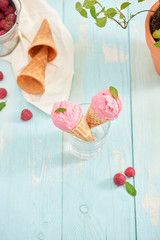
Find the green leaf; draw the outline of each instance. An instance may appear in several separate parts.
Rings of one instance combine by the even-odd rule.
[[[65,112],[67,110],[64,108],[59,108],[55,110],[56,114],[58,112]]]
[[[138,3],[145,1],[146,0],[138,0]]]
[[[126,182],[125,187],[127,192],[132,196],[136,196],[136,190],[133,185],[128,182]]]
[[[117,100],[118,98],[118,93],[117,89],[111,86],[110,85],[109,89],[113,97]]]
[[[84,9],[83,8],[80,12],[81,16],[84,16],[82,17],[88,18],[87,11]]]
[[[112,17],[114,17],[117,13],[116,9],[112,8],[110,8],[106,10],[106,14],[110,15]],[[108,17],[109,17],[110,16],[108,16]]]
[[[131,19],[136,15],[132,14],[130,15],[130,19]]]
[[[75,8],[79,13],[81,11],[83,7],[82,6],[80,2],[76,2]]]
[[[96,0],[85,0],[83,6],[84,7],[87,9],[89,9],[93,6],[94,6],[96,2],[94,1]]]
[[[93,18],[96,19],[97,18],[96,13],[95,5],[94,7],[93,5],[90,9],[90,13]]]
[[[107,21],[107,17],[102,17],[104,18],[97,18],[96,21],[96,25],[99,27],[104,27],[106,25]]]
[[[123,20],[124,16],[120,11],[120,15],[119,16],[121,20],[122,18]]]
[[[160,28],[159,30],[155,30],[152,35],[155,39],[160,39]]]
[[[122,10],[128,7],[131,3],[127,2],[125,2],[121,5],[120,9]]]
[[[159,41],[155,43],[154,46],[155,46],[160,49],[160,41]]]
[[[0,102],[0,111],[6,106],[6,102]]]

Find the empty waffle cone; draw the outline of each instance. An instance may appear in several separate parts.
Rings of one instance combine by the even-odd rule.
[[[98,126],[107,122],[109,120],[105,120],[99,117],[95,112],[92,107],[92,106],[91,104],[87,112],[85,117],[88,124],[90,128],[93,128]]]
[[[82,140],[90,142],[93,141],[95,141],[95,138],[91,130],[88,125],[84,116],[82,116],[82,118],[78,125],[77,126],[77,127],[67,132],[68,133],[72,134],[73,135]]]
[[[48,62],[52,61],[57,55],[57,50],[54,41],[52,37],[52,33],[48,22],[47,19],[44,19],[41,25],[39,30],[36,35],[31,46],[30,47],[28,51],[28,53],[32,58],[38,53],[40,49],[44,46],[48,47]]]
[[[43,93],[45,89],[45,85],[44,81],[45,79],[45,71],[47,62],[48,54],[48,49],[47,47],[43,47],[37,54],[22,71],[18,77],[17,78],[17,83],[20,88],[25,91],[32,94],[38,94]]]

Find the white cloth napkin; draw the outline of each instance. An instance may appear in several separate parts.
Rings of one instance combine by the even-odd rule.
[[[45,92],[39,95],[35,95],[29,94],[23,91],[24,98],[30,103],[34,105],[46,113],[51,114],[51,110],[54,102],[68,99],[70,92],[72,80],[74,69],[74,53],[72,37],[64,25],[62,21],[56,11],[52,8],[43,0],[21,0],[22,6],[22,10],[20,14],[19,27],[19,36],[20,40],[17,46],[11,54],[3,58],[3,59],[7,60],[12,63],[13,70],[16,77],[28,63],[30,59],[27,52],[44,18],[48,19],[52,32],[53,38],[55,42],[58,52],[58,56],[52,62],[47,64],[45,76]]]

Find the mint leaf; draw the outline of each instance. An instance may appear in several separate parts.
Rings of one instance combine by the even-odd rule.
[[[127,2],[125,2],[121,5],[120,9],[122,10],[128,7],[131,3]]]
[[[132,14],[130,15],[130,19],[131,19],[136,15]]]
[[[159,41],[155,43],[154,46],[155,46],[160,49],[160,41]]]
[[[119,16],[121,20],[122,18],[123,20],[124,16],[120,11],[120,15]]]
[[[138,0],[138,3],[145,1],[143,0]]]
[[[96,19],[97,18],[96,13],[95,5],[94,7],[93,5],[90,9],[90,13],[93,18]]]
[[[96,21],[96,25],[99,27],[104,27],[106,25],[107,21],[107,17],[102,17],[104,18],[97,18]]]
[[[117,12],[114,8],[110,8],[106,10],[106,14],[112,16],[110,17],[114,17],[117,13]],[[109,17],[109,16],[108,15],[108,17]]]
[[[110,85],[109,89],[113,97],[117,100],[118,98],[118,93],[117,89],[111,86]]]
[[[97,18],[102,12],[105,12],[105,8],[103,7],[100,12],[97,12],[96,14]]]
[[[84,16],[82,17],[88,18],[87,11],[84,9],[83,8],[80,12],[81,16]]]
[[[128,182],[126,182],[125,187],[127,192],[132,196],[136,196],[136,190],[133,185]]]
[[[65,112],[67,110],[64,108],[59,108],[55,110],[56,114],[58,112]]]
[[[6,102],[0,102],[0,111],[6,106]]]
[[[83,7],[82,6],[80,2],[76,2],[75,8],[79,13],[81,11]]]
[[[83,6],[84,7],[87,9],[89,9],[93,6],[94,6],[96,2],[94,1],[96,0],[85,0]]]
[[[155,30],[152,35],[155,39],[159,39],[160,37],[160,28],[159,30]]]

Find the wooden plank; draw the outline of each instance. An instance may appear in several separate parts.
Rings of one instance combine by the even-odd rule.
[[[123,98],[124,102],[124,107],[119,119],[113,122],[108,137],[105,147],[99,157],[95,159],[87,161],[80,160],[72,155],[69,151],[69,146],[66,139],[64,139],[63,172],[63,239],[68,240],[78,240],[85,239],[89,240],[114,239],[120,239],[127,240],[136,238],[135,219],[134,199],[126,193],[123,187],[117,189],[113,183],[113,178],[115,173],[124,171],[126,167],[132,166],[131,116],[130,118],[130,90],[129,57],[128,32],[119,28],[112,23],[107,25],[105,29],[99,29],[91,21],[83,19],[74,11],[74,4],[70,4],[70,0],[66,0],[64,11],[64,22],[72,34],[75,46],[75,72],[72,89],[71,100],[78,103],[85,102],[90,102],[92,96],[99,91],[112,85],[116,86]],[[118,1],[113,4],[116,5]]]
[[[160,176],[159,172],[160,166],[159,155],[160,157],[160,150],[158,141],[160,134],[160,128],[159,124],[160,120],[160,113],[159,109],[160,101],[160,78],[154,68],[149,50],[145,41],[145,26],[144,28],[146,14],[140,14],[136,19],[131,22],[130,28],[131,50],[131,55],[133,91],[133,123],[134,135],[133,133],[134,141],[134,152],[136,175],[135,181],[138,194],[136,198],[137,218],[137,239],[143,239],[147,240],[156,239],[160,239],[160,187],[159,182]],[[156,2],[149,0],[138,6],[132,9],[135,12],[140,9],[149,9]]]
[[[37,239],[41,240],[46,239],[50,239],[61,240],[61,233],[62,179],[62,134],[53,125],[50,117],[26,102],[23,97],[21,90],[17,87],[15,78],[12,71],[10,64],[0,59],[0,67],[5,75],[5,79],[0,83],[0,87],[5,87],[8,91],[7,106],[0,114],[0,193],[1,197],[0,202],[0,234],[2,240],[21,239]],[[33,119],[28,122],[22,122],[20,118],[21,110],[25,108],[30,109],[33,113]],[[63,9],[62,1],[47,1],[63,14]]]

